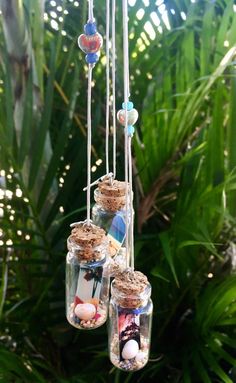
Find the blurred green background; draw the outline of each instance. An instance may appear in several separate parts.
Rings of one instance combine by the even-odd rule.
[[[108,359],[106,326],[92,332],[75,331],[66,321],[64,311],[64,274],[67,238],[71,221],[85,219],[85,196],[82,190],[86,182],[86,68],[84,56],[77,47],[77,39],[86,21],[87,1],[0,0],[0,279],[0,382],[54,382],[91,383],[95,382],[228,383],[236,382],[236,170],[236,6],[232,0],[129,0],[129,20],[131,92],[133,101],[140,114],[134,138],[133,161],[136,217],[135,254],[136,268],[146,273],[153,286],[154,315],[150,363],[140,372],[126,374],[112,367]],[[92,174],[93,180],[104,174],[105,102],[105,58],[103,49],[99,62],[94,69],[93,107],[93,143]],[[117,0],[117,109],[121,105],[123,97],[121,2]],[[100,34],[105,35],[105,0],[96,0],[95,14]],[[123,180],[123,130],[118,128],[118,179]]]

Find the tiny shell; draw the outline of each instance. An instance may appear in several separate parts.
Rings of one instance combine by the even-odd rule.
[[[138,342],[132,339],[131,338],[124,346],[122,352],[122,358],[125,359],[131,359],[135,357],[139,351],[139,347]]]
[[[144,352],[140,351],[139,351],[136,356],[135,358],[136,362],[142,362],[145,358],[146,354]]]
[[[90,320],[95,316],[96,312],[96,308],[93,304],[89,303],[85,303],[83,304],[79,304],[76,306],[74,311],[76,316],[80,319],[85,320]]]

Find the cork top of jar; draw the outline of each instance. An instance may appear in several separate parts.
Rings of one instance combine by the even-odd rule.
[[[88,247],[86,246],[93,247],[100,245],[104,239],[106,234],[104,230],[101,228],[97,226],[90,224],[92,225],[83,224],[85,223],[80,223],[73,228],[70,237],[72,241],[82,247]]]
[[[97,261],[104,258],[104,253],[98,248],[102,243],[106,242],[106,234],[104,230],[92,224],[88,225],[83,222],[77,224],[72,230],[71,234],[68,239],[68,248],[69,250],[73,248],[78,258],[87,262],[93,261]]]
[[[119,290],[119,292],[129,295],[137,295],[143,293],[149,284],[147,277],[142,273],[138,271],[126,270],[117,274],[113,282],[113,285],[115,289]]]
[[[101,194],[102,194],[109,197],[120,197],[125,196],[126,190],[126,183],[123,181],[114,180],[111,182],[110,178],[105,178],[104,180],[99,182],[98,187],[99,190]]]

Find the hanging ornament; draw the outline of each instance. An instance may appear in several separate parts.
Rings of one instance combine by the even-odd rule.
[[[134,271],[134,220],[132,192],[132,137],[134,133],[134,125],[138,118],[138,114],[137,110],[133,108],[133,103],[129,101],[130,90],[129,87],[129,61],[128,38],[128,4],[127,0],[123,0],[123,46],[124,68],[124,102],[121,110],[117,113],[117,117],[120,123],[125,127],[124,131],[125,135],[125,173],[126,195],[126,211],[130,210],[130,223],[128,228],[128,214],[126,214],[126,250],[127,268],[122,272],[116,274],[111,286],[111,296],[109,312],[109,352],[111,362],[118,368],[125,371],[135,371],[144,367],[148,361],[149,355],[153,306],[151,299],[151,286],[145,275],[138,271]]]
[[[89,226],[84,222],[73,224],[72,232],[67,241],[68,251],[66,265],[66,304],[67,318],[70,324],[79,329],[91,329],[99,327],[106,321],[107,315],[107,309],[109,297],[109,276],[106,262],[108,253],[108,241],[104,231],[96,226],[91,224]]]
[[[127,264],[126,256],[125,239],[127,230],[126,227],[126,183],[115,179],[116,175],[116,92],[115,88],[116,78],[115,79],[116,65],[115,16],[116,6],[116,1],[112,0],[112,42],[111,46],[112,50],[112,104],[113,130],[113,173],[110,173],[109,166],[109,123],[110,109],[109,105],[110,99],[110,54],[109,50],[110,12],[110,0],[106,0],[106,140],[105,144],[106,158],[106,175],[101,178],[97,183],[98,187],[94,190],[94,198],[96,202],[92,210],[92,218],[94,223],[105,230],[109,241],[110,257],[110,272],[113,277],[117,271],[124,270]],[[128,214],[130,217],[130,212],[128,209]]]
[[[125,371],[135,371],[144,367],[148,361],[149,356],[151,329],[153,305],[150,298],[151,292],[151,286],[148,281],[146,276],[140,272],[127,269],[124,272],[117,274],[111,285],[111,296],[109,314],[109,353],[111,362],[117,367]]]
[[[93,329],[99,327],[106,321],[108,308],[109,294],[109,277],[107,260],[109,255],[108,240],[105,231],[92,223],[90,216],[91,161],[91,138],[92,134],[91,130],[91,99],[92,77],[92,71],[99,57],[98,53],[102,43],[102,37],[97,31],[93,15],[93,1],[89,0],[89,19],[84,28],[85,34],[79,36],[78,43],[80,47],[86,55],[86,61],[88,64],[88,88],[87,111],[87,212],[87,219],[83,222],[77,222],[71,225],[72,231],[67,241],[68,251],[66,262],[66,312],[67,318],[70,324],[79,329]]]
[[[125,148],[125,182],[115,180],[116,170],[116,116],[115,93],[115,7],[116,1],[112,0],[112,45],[113,49],[112,60],[113,112],[113,174],[109,170],[109,82],[110,78],[109,65],[109,32],[110,0],[106,0],[107,7],[106,20],[107,25],[106,38],[106,53],[107,57],[106,74],[106,175],[91,184],[91,95],[92,71],[99,57],[99,50],[102,45],[102,37],[98,34],[93,14],[93,0],[89,0],[89,19],[84,29],[85,33],[79,37],[78,42],[80,47],[86,55],[86,60],[88,64],[88,87],[87,120],[88,129],[87,142],[87,206],[87,219],[83,222],[77,222],[71,225],[72,231],[67,242],[68,250],[66,268],[66,302],[67,318],[70,324],[79,329],[91,329],[99,327],[106,321],[108,309],[110,274],[115,276],[111,288],[111,297],[109,313],[109,352],[111,362],[118,368],[125,371],[133,371],[141,369],[148,361],[149,356],[152,315],[151,287],[145,275],[140,272],[134,270],[134,223],[132,177],[132,137],[134,133],[134,125],[138,118],[138,113],[129,100],[129,63],[128,40],[128,5],[127,0],[123,0],[124,80],[124,102],[121,109],[117,114],[118,121],[124,126]],[[96,203],[92,211],[93,223],[90,218],[90,194],[92,185],[97,185],[94,195]]]
[[[126,211],[125,207],[126,203],[126,186],[125,182],[115,180],[111,181],[110,177],[107,177],[99,182],[97,187],[94,192],[94,198],[96,202],[92,210],[92,218],[94,223],[105,230],[109,241],[110,261],[110,271],[112,277],[118,271],[124,270],[126,266],[126,250],[125,246],[126,226]]]

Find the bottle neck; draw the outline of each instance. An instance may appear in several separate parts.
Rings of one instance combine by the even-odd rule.
[[[74,242],[71,238],[70,236],[67,240],[67,244],[68,250],[74,256],[78,258],[79,263],[84,264],[89,267],[90,264],[94,266],[95,263],[104,263],[106,259],[108,252],[108,242],[106,238],[100,245],[92,247],[93,246],[87,247],[83,247]]]
[[[94,192],[94,198],[97,204],[101,206],[101,208],[107,211],[115,213],[117,212],[125,209],[126,199],[125,195],[119,196],[108,195],[102,194],[98,187]]]
[[[141,293],[137,294],[133,294],[131,288],[131,293],[129,294],[123,292],[114,287],[114,280],[111,285],[111,294],[116,304],[124,308],[131,309],[137,309],[146,306],[150,298],[151,294],[151,285],[148,283],[145,289]]]

